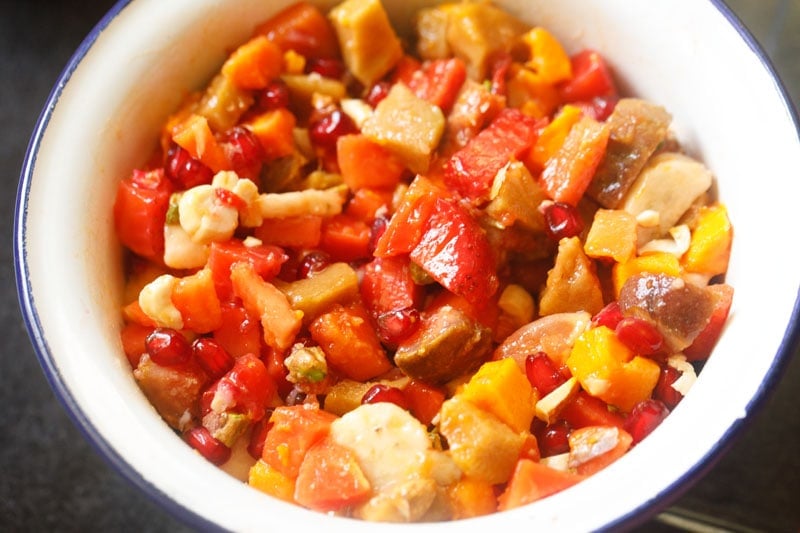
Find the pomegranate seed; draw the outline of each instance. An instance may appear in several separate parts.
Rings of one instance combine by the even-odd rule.
[[[268,421],[270,416],[269,413],[263,419],[254,424],[251,433],[249,442],[247,448],[249,454],[255,459],[261,459],[266,437],[273,424]]]
[[[220,203],[238,210],[242,210],[246,208],[247,204],[243,198],[232,191],[228,189],[220,188],[215,188],[214,191],[216,198]]]
[[[365,100],[367,104],[374,108],[387,96],[392,86],[392,84],[383,80],[382,82],[378,82],[371,87],[365,97]]]
[[[666,365],[662,365],[660,375],[653,393],[654,398],[663,402],[669,409],[673,409],[682,400],[683,395],[671,386],[676,380],[680,378],[681,374],[676,368]]]
[[[232,170],[236,171],[241,177],[252,177],[256,175],[260,172],[265,153],[260,140],[252,131],[242,126],[234,126],[223,135],[222,140],[222,145],[226,154]]]
[[[321,148],[335,149],[338,138],[344,135],[356,133],[359,131],[351,118],[339,109],[334,109],[312,123],[309,130],[309,135],[313,143]]]
[[[324,269],[331,264],[331,260],[330,255],[325,252],[319,250],[315,250],[305,255],[300,262],[297,269],[297,275],[298,279],[302,279],[307,278]]]
[[[221,442],[213,437],[208,430],[204,426],[199,426],[188,430],[185,434],[185,439],[189,445],[199,452],[202,456],[212,463],[219,466],[227,462],[231,455],[231,450]]]
[[[156,363],[163,366],[171,366],[180,365],[186,363],[190,360],[192,353],[191,347],[188,341],[182,334],[175,330],[170,328],[157,328],[147,336],[145,343],[147,352],[152,360]]]
[[[568,439],[571,428],[565,420],[558,420],[546,426],[536,434],[540,452],[543,458],[568,452],[570,448]]]
[[[214,379],[220,378],[230,370],[234,365],[235,361],[233,357],[225,351],[217,341],[209,337],[200,337],[193,342],[192,347],[193,354],[200,365],[208,375]]]
[[[420,321],[420,315],[418,310],[412,307],[408,307],[379,314],[377,318],[378,332],[381,339],[388,344],[394,345],[407,338],[418,329]]]
[[[282,79],[277,79],[272,81],[263,89],[256,94],[256,107],[258,111],[268,111],[288,107],[290,102],[290,96],[288,87]]]
[[[613,301],[600,310],[592,319],[592,323],[595,327],[604,326],[614,330],[623,318],[621,310],[617,301]]]
[[[334,58],[311,58],[308,62],[306,68],[307,73],[316,73],[327,78],[339,79],[345,74],[345,67],[342,61]]]
[[[188,151],[177,145],[172,145],[167,153],[167,159],[165,168],[166,174],[180,189],[187,189],[199,185],[212,183],[213,174],[212,170],[197,159],[191,156]]]
[[[388,224],[388,220],[383,217],[378,217],[373,220],[370,227],[370,239],[368,245],[368,251],[371,256],[374,252],[378,242],[384,233]]]
[[[615,329],[616,335],[626,346],[638,354],[643,355],[652,355],[657,353],[663,345],[663,337],[653,324],[643,319],[635,317],[624,317],[617,325]]]
[[[558,241],[563,238],[573,237],[579,235],[583,229],[584,225],[577,208],[565,203],[559,202],[554,202],[547,205],[544,209],[544,215],[546,223],[546,230],[553,240]]]
[[[375,384],[363,395],[361,403],[364,404],[368,404],[384,402],[393,403],[404,409],[408,410],[409,406],[408,402],[403,391],[397,388],[382,384]]]
[[[527,355],[525,362],[526,375],[529,381],[539,392],[544,397],[566,381],[566,379],[560,371],[553,365],[552,361],[546,353],[543,352]]]
[[[634,445],[641,441],[655,429],[666,417],[670,411],[664,403],[658,400],[653,399],[649,399],[638,403],[632,410],[625,421],[624,428],[632,436]]]

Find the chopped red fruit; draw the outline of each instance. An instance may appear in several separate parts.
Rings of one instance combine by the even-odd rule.
[[[192,344],[192,351],[196,359],[205,372],[213,379],[218,379],[230,370],[234,365],[235,360],[217,341],[210,337],[198,337]]]
[[[290,104],[289,89],[285,82],[278,78],[272,81],[263,89],[257,92],[256,97],[256,102],[255,106],[258,111],[264,112],[286,107]]]
[[[184,435],[186,442],[201,454],[205,458],[212,463],[216,465],[221,465],[227,462],[231,455],[231,450],[221,442],[213,437],[208,430],[202,426],[198,426],[187,431]]]
[[[382,384],[376,384],[369,388],[362,398],[362,404],[368,404],[384,402],[392,403],[404,409],[409,409],[408,402],[402,390],[395,387]]]
[[[542,458],[569,452],[569,442],[568,438],[572,427],[564,420],[558,420],[536,432],[537,441]]]
[[[349,116],[337,108],[324,115],[310,124],[309,133],[312,142],[317,146],[335,151],[336,145],[338,138],[344,135],[358,133],[358,128]]]
[[[191,156],[188,151],[177,145],[173,144],[169,149],[167,153],[165,171],[167,176],[179,189],[188,189],[199,185],[211,183],[213,176],[213,171],[199,160]]]
[[[683,374],[674,367],[666,365],[662,365],[660,375],[653,393],[654,398],[663,402],[669,409],[673,409],[683,399],[683,394],[672,387],[675,382]]]
[[[566,381],[562,373],[554,366],[552,361],[546,353],[542,352],[528,355],[525,361],[525,368],[527,377],[529,381],[539,392],[541,396],[545,396],[554,390]]]
[[[605,326],[611,329],[615,329],[623,317],[618,301],[612,301],[592,317],[592,324],[594,327]]]
[[[632,436],[634,445],[640,442],[654,430],[655,430],[670,412],[666,405],[659,400],[652,399],[648,399],[637,404],[625,420],[624,429]]]
[[[661,349],[663,345],[663,337],[656,327],[651,323],[643,319],[635,317],[625,317],[616,326],[615,331],[617,338],[621,341],[629,348],[638,354],[643,355],[652,355],[658,353]]]
[[[145,342],[147,352],[152,360],[156,363],[162,366],[174,366],[186,363],[191,359],[192,351],[190,344],[184,336],[176,330],[169,328],[156,328],[153,332],[148,335]]]
[[[407,307],[380,314],[377,318],[378,334],[383,342],[392,345],[396,345],[413,334],[418,329],[420,322],[420,314],[418,310],[412,307]]]

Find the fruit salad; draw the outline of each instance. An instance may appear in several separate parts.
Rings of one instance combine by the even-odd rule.
[[[116,234],[126,253],[121,342],[137,383],[158,414],[195,451],[260,492],[312,510],[373,521],[406,522],[462,519],[522,506],[568,488],[613,463],[642,442],[683,399],[718,340],[731,307],[733,290],[725,280],[733,233],[727,210],[714,195],[714,176],[702,162],[686,154],[670,127],[672,116],[662,105],[618,92],[613,67],[598,49],[566,50],[556,35],[485,2],[446,3],[417,12],[413,35],[397,35],[380,0],[347,0],[325,12],[307,2],[297,2],[257,25],[251,38],[233,50],[207,85],[188,96],[163,125],[155,154],[119,182],[113,212]]]

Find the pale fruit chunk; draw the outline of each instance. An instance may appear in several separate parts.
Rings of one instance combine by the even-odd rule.
[[[542,352],[546,353],[552,360],[560,365],[566,360],[575,342],[583,332],[587,330],[591,322],[591,315],[583,310],[575,313],[559,313],[542,317],[522,327],[507,337],[496,349],[492,359],[513,358],[521,369],[525,370],[525,360],[527,355]]]
[[[363,124],[362,133],[398,156],[409,169],[416,173],[424,173],[428,168],[432,153],[439,143],[444,130],[445,118],[440,108],[418,97],[405,85],[398,83],[393,85],[387,96],[377,105],[372,115]]]
[[[403,55],[402,46],[379,0],[346,0],[330,11],[329,17],[336,31],[342,51],[344,61],[348,69],[364,86],[368,87],[381,78],[393,68]]]
[[[497,418],[469,402],[457,397],[445,401],[440,412],[439,431],[447,440],[450,455],[465,475],[494,484],[508,481],[510,477],[526,439],[524,434],[517,433]]]
[[[584,252],[580,239],[576,237],[562,239],[559,243],[555,264],[548,274],[546,285],[541,295],[539,305],[539,314],[544,315],[566,312],[586,311],[592,314],[597,313],[604,305],[601,285],[595,271],[594,265]]]

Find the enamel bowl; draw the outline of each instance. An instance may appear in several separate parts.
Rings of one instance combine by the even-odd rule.
[[[145,161],[157,141],[160,126],[186,91],[200,87],[220,65],[226,53],[248,38],[255,24],[288,4],[289,0],[134,0],[119,2],[79,47],[55,86],[33,134],[18,193],[15,238],[17,284],[28,331],[50,383],[85,435],[117,470],[180,519],[200,528],[216,526],[235,531],[292,528],[347,532],[395,530],[398,526],[371,524],[319,514],[277,501],[245,486],[201,458],[162,422],[136,385],[119,341],[122,278],[120,249],[114,238],[111,208],[117,182]],[[758,45],[721,1],[630,2],[623,0],[497,0],[521,18],[552,30],[571,52],[588,45],[601,51],[609,60],[623,91],[664,105],[674,116],[673,128],[691,154],[702,159],[717,177],[720,198],[727,204],[736,231],[727,281],[736,289],[726,331],[691,392],[657,430],[622,459],[586,481],[552,497],[512,511],[464,521],[413,526],[415,531],[476,531],[544,528],[582,531],[636,524],[666,506],[705,472],[736,435],[775,382],[798,343],[798,292],[800,273],[793,236],[800,188],[800,148],[796,117],[781,84]],[[398,29],[407,29],[412,13],[427,3],[423,0],[383,0]]]

